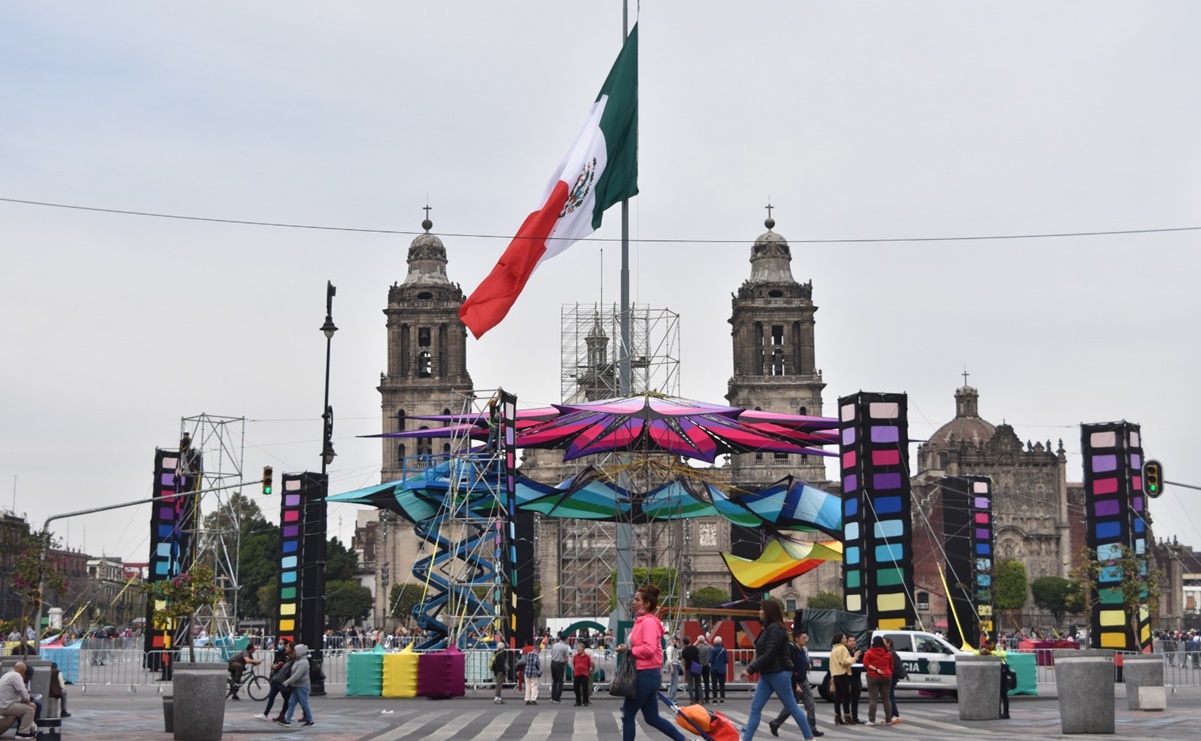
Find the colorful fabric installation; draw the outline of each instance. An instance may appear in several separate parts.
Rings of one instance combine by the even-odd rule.
[[[992,589],[994,534],[992,514],[992,481],[980,475],[942,478],[940,485],[942,491],[944,548],[946,555],[946,573],[951,587],[948,596],[954,604],[954,613],[960,619],[948,621],[948,640],[954,645],[981,646],[981,630],[993,634]]]
[[[729,554],[721,553],[726,565],[734,579],[745,588],[758,591],[767,591],[808,572],[828,561],[840,561],[843,555],[842,544],[835,540],[807,543],[787,540],[782,538],[770,541],[759,558],[751,560]]]

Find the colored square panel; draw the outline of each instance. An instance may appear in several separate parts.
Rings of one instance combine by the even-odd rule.
[[[282,632],[287,631],[291,631],[295,630],[295,620],[293,619],[279,621],[279,630]]]
[[[900,473],[878,473],[872,475],[873,488],[877,490],[889,490],[901,488],[902,482]]]
[[[877,545],[874,550],[875,560],[876,564],[881,564],[894,562],[898,562],[904,559],[904,547],[900,544],[889,544],[887,545]]]
[[[974,505],[976,509],[986,510],[990,508],[990,498],[986,497],[974,497]]]
[[[1131,453],[1129,456],[1130,468],[1134,470],[1141,470],[1142,466],[1142,459],[1140,453]]]
[[[1119,626],[1124,627],[1126,621],[1126,617],[1123,610],[1101,610],[1099,613],[1099,619],[1102,626],[1110,627]]]
[[[860,523],[853,521],[844,523],[844,542],[848,541],[853,542],[860,540]]]
[[[1107,560],[1116,559],[1121,557],[1121,546],[1118,544],[1100,544],[1097,548],[1097,554],[1098,560]]]
[[[858,498],[854,496],[851,496],[843,499],[843,505],[844,517],[848,518],[852,518],[857,516],[859,512],[859,505]]]
[[[1118,480],[1115,478],[1105,478],[1103,479],[1094,479],[1092,486],[1092,494],[1097,495],[1112,494],[1118,492]]]
[[[172,537],[174,533],[175,526],[171,524],[158,525],[157,531],[159,539],[164,539]]]
[[[902,630],[906,628],[906,617],[900,617],[898,618],[880,618],[878,621],[878,628],[881,630]]]
[[[1130,430],[1128,440],[1129,447],[1136,448],[1140,446],[1140,437],[1138,431]]]
[[[856,589],[862,587],[862,572],[857,569],[853,569],[846,572],[846,587],[849,589]]]
[[[986,513],[977,513],[975,516],[975,520],[976,524],[983,525],[987,525],[990,520],[990,515]]]
[[[858,488],[858,476],[855,474],[849,474],[843,478],[843,489],[844,493],[855,492]]]
[[[286,478],[284,481],[284,485],[285,491],[297,491],[301,489],[301,478]]]
[[[895,443],[899,441],[899,427],[890,425],[882,425],[880,426],[874,426],[870,428],[870,440],[874,443]]]
[[[877,609],[882,612],[900,612],[904,610],[906,605],[906,596],[904,592],[889,594],[878,594],[876,600]]]
[[[860,562],[861,552],[860,548],[857,546],[849,546],[845,548],[844,558],[846,565],[855,565]]]
[[[282,552],[286,554],[289,553],[295,553],[298,551],[299,541],[295,540],[287,540],[282,543]]]
[[[848,404],[840,407],[840,418],[842,422],[852,422],[855,418],[856,408],[854,404]]]
[[[282,512],[284,522],[292,523],[293,522],[297,522],[299,519],[299,514],[300,514],[298,510],[293,510],[289,511]]]
[[[1109,517],[1116,516],[1120,511],[1120,502],[1116,499],[1107,499],[1103,500],[1096,500],[1094,503],[1094,512],[1097,517]]]
[[[279,614],[282,616],[294,616],[296,613],[296,604],[292,602],[286,602],[279,605]]]
[[[846,610],[852,612],[860,612],[862,608],[862,599],[860,595],[856,594],[848,594],[845,599],[846,605]]]
[[[904,573],[902,569],[896,568],[885,568],[878,571],[876,575],[875,582],[878,587],[899,586],[904,584]]]
[[[161,542],[155,545],[155,553],[158,558],[170,558],[172,551],[172,543],[168,542]]]
[[[1139,496],[1135,496],[1131,498],[1131,509],[1137,512],[1143,512],[1143,497]]]
[[[1120,522],[1114,521],[1096,523],[1096,536],[1100,539],[1113,539],[1121,536],[1122,526]]]
[[[842,464],[843,468],[853,468],[856,464],[857,456],[854,450],[846,451],[842,456]]]
[[[296,594],[296,587],[285,587],[280,590],[280,599],[283,600],[295,599],[297,595]]]
[[[979,556],[990,556],[992,553],[991,545],[988,543],[977,543],[975,547],[975,553]]]
[[[165,521],[173,521],[175,518],[175,511],[173,507],[165,506],[167,507],[160,507],[159,512],[159,519]]]
[[[1113,431],[1099,431],[1090,433],[1090,443],[1093,448],[1113,448],[1116,444],[1116,433]]]
[[[856,433],[854,428],[848,428],[841,431],[842,444],[847,446],[852,445],[856,442]]]
[[[1106,472],[1111,472],[1117,470],[1117,456],[1113,454],[1104,454],[1100,455],[1093,455],[1091,458],[1092,471],[1097,473]]]
[[[281,573],[280,578],[280,584],[294,584],[297,580],[297,575],[295,571],[286,571]]]
[[[296,556],[287,556],[283,558],[282,557],[280,565],[282,569],[292,569],[296,568],[298,560]]]
[[[286,494],[284,497],[284,506],[291,507],[295,507],[300,506],[301,502],[300,494]]]
[[[900,520],[896,519],[877,521],[873,527],[874,538],[885,539],[898,538],[902,536],[904,531],[904,523]]]
[[[873,503],[873,507],[877,516],[888,514],[896,514],[901,512],[902,504],[902,500],[900,496],[882,496],[876,498]]]
[[[991,530],[980,528],[975,529],[975,537],[980,540],[985,540],[989,538],[991,534]]]
[[[892,420],[899,418],[899,404],[895,402],[871,402],[868,407],[870,419],[879,419]]]
[[[174,473],[169,472],[165,472],[160,475],[160,484],[163,488],[174,489],[175,485],[175,477]]]
[[[168,562],[162,561],[164,562],[159,562],[154,565],[154,573],[158,575],[163,576],[168,574],[169,566]]]
[[[974,481],[972,484],[972,492],[976,494],[989,494],[989,482],[985,481]]]
[[[299,534],[299,526],[295,525],[290,525],[282,528],[282,536],[285,538],[296,538]]]

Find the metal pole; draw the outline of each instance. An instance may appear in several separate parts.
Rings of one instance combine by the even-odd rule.
[[[621,237],[620,306],[619,391],[622,398],[632,395],[630,357],[629,245],[629,199],[621,201]],[[633,594],[633,524],[619,519],[616,526],[617,580],[616,616],[619,621],[630,619],[629,608]],[[623,46],[628,36],[628,0],[623,0]],[[619,486],[628,486],[627,466],[620,465]]]

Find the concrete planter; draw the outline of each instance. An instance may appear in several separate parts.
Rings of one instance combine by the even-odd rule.
[[[1155,707],[1143,707],[1140,701],[1140,688],[1164,687],[1165,677],[1164,655],[1154,654],[1128,655],[1123,657],[1123,673],[1127,696],[1128,710],[1159,710],[1164,709],[1155,702]]]
[[[225,707],[225,697],[228,687],[228,669],[224,663],[195,663],[179,662],[174,664],[172,671],[174,740],[179,741],[218,741],[222,739]]]
[[[1062,730],[1063,734],[1113,734],[1115,730],[1114,677],[1114,651],[1106,649],[1054,651],[1055,675]]]
[[[955,669],[958,692],[959,719],[968,721],[985,720],[995,720],[1000,718],[1001,668],[1001,658],[996,656],[960,655],[955,657]]]

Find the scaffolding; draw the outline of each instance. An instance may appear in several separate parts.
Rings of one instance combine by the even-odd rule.
[[[561,397],[564,403],[577,403],[619,397],[621,313],[617,306],[576,304],[561,308]],[[612,577],[617,564],[616,530],[620,523],[567,519],[558,521],[559,583],[560,616],[567,617],[596,617],[608,615],[612,608]],[[680,348],[679,315],[666,309],[653,309],[647,304],[633,304],[630,309],[630,338],[631,393],[654,392],[678,397]],[[687,558],[685,548],[689,525],[678,520],[633,525],[632,557],[635,568],[675,567],[678,578],[686,582]],[[628,490],[642,493],[667,480],[662,466],[630,464],[627,457],[612,454],[546,468],[561,476],[555,484],[591,464]]]
[[[619,397],[618,351],[621,334],[621,313],[617,306],[606,307],[598,303],[590,306],[577,304],[563,306],[561,313],[561,398],[565,404]],[[680,348],[679,315],[666,309],[653,309],[647,304],[633,304],[630,309],[630,337],[631,391],[635,394],[651,391],[678,397]]]
[[[229,487],[242,483],[245,431],[245,418],[202,414],[181,419],[181,449],[191,450],[192,455],[181,455],[181,466],[196,466],[190,473],[199,474],[198,489],[201,493],[194,503],[196,510],[193,555],[212,553],[214,572],[228,597],[210,614],[200,614],[201,622],[209,622],[209,632],[214,635],[233,635],[236,629],[237,599],[240,582],[238,576],[238,557],[240,552],[241,512],[228,503]],[[227,511],[232,518],[227,522],[216,521],[216,527],[208,527],[202,515],[202,504],[206,496],[214,497],[215,505],[210,512]]]

